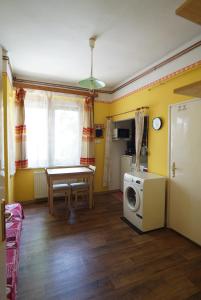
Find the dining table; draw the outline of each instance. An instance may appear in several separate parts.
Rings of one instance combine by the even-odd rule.
[[[90,167],[86,166],[70,166],[68,167],[48,168],[47,167],[46,171],[48,186],[48,201],[49,211],[52,215],[53,213],[53,183],[56,181],[66,181],[66,182],[74,180],[76,182],[80,180],[86,180],[89,184],[89,208],[92,209],[94,205],[93,196],[93,186],[94,170],[90,169]]]

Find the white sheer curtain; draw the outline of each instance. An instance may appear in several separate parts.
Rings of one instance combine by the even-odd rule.
[[[27,147],[29,166],[34,168],[41,167],[65,165],[77,165],[80,161],[81,142],[82,122],[82,108],[83,106],[82,101],[76,101],[71,97],[64,96],[49,92],[28,90],[25,99],[25,116],[27,128]]]
[[[43,167],[48,166],[48,92],[29,91],[29,89],[26,94],[25,101],[25,121],[27,128],[27,152],[29,167]]]
[[[54,96],[50,102],[51,106],[49,110],[50,114],[49,117],[49,121],[52,125],[48,126],[54,131],[49,133],[49,139],[51,139],[50,145],[49,149],[50,165],[80,165],[81,149],[82,138],[83,118],[83,103],[78,102],[68,99],[69,100],[55,99],[54,100]]]
[[[112,121],[111,119],[107,119],[106,128],[106,134],[105,149],[104,166],[103,182],[103,186],[106,187],[110,185],[111,181],[111,153],[112,135]]]
[[[135,116],[135,122],[136,132],[135,137],[136,155],[136,171],[139,172],[140,170],[140,157],[142,142],[144,127],[144,113],[141,111],[136,111]]]

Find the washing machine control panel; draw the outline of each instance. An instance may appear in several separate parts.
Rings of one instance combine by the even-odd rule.
[[[134,182],[134,176],[130,174],[126,173],[124,175],[124,181],[129,182]]]
[[[143,187],[143,183],[144,183],[143,179],[140,178],[135,176],[134,175],[129,173],[125,173],[124,176],[124,182],[132,183],[140,188],[141,187]]]

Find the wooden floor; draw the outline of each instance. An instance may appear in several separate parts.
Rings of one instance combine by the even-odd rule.
[[[153,300],[187,299],[192,300],[201,299],[201,248],[172,231],[165,229],[155,231],[140,236],[119,218],[122,216],[122,202],[114,195],[95,196],[96,208],[90,211],[85,207],[68,216],[63,207],[63,203],[59,201],[57,209],[57,217],[49,217],[46,203],[25,206],[25,219],[23,225],[22,239],[20,257],[20,267],[18,287],[18,300],[33,300],[108,299],[144,299]]]

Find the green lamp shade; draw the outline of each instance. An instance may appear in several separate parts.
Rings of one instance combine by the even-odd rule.
[[[93,77],[89,77],[89,78],[83,80],[79,82],[79,85],[84,88],[86,88],[90,90],[100,89],[104,87],[105,87],[105,83],[104,82],[97,79]]]

